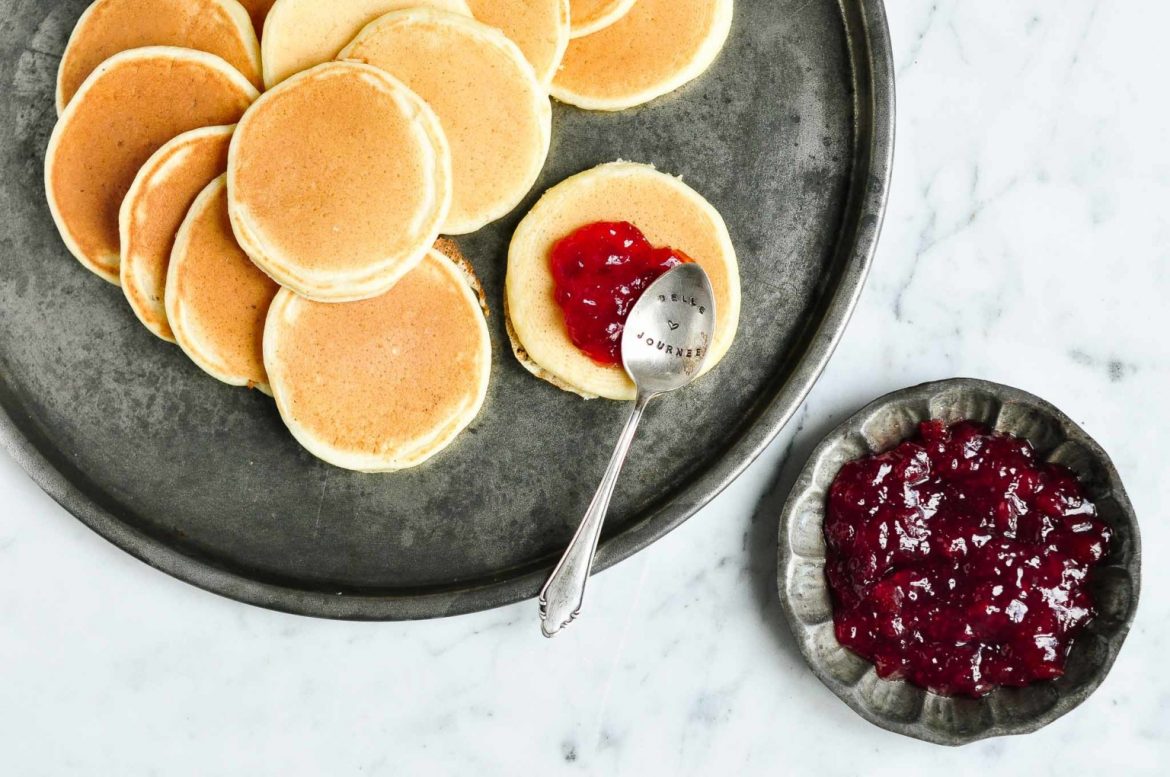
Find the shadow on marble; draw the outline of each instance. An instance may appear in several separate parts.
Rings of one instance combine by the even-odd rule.
[[[807,427],[804,410],[794,421],[797,425],[795,434],[784,453],[780,464],[768,487],[755,507],[749,532],[749,565],[751,572],[752,589],[764,622],[783,652],[799,665],[803,665],[803,660],[794,638],[785,620],[778,596],[776,579],[778,522],[781,511],[801,470],[819,441],[835,427],[841,414],[834,414]]]

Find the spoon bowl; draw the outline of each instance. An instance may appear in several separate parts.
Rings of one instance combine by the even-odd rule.
[[[622,337],[621,350],[623,366],[639,390],[659,394],[675,390],[688,384],[699,375],[706,360],[714,332],[715,306],[713,290],[707,273],[697,263],[685,263],[670,270],[655,281],[638,300],[627,319]]]

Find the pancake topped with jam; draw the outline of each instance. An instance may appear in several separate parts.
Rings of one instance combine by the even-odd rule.
[[[509,247],[505,300],[508,329],[516,355],[529,371],[561,388],[585,396],[632,400],[636,389],[619,362],[599,360],[575,343],[566,322],[566,313],[559,302],[552,263],[554,248],[565,238],[590,225],[627,224],[637,229],[652,245],[669,247],[681,260],[698,262],[710,277],[716,301],[716,326],[703,372],[714,368],[732,345],[738,327],[741,293],[737,258],[727,227],[717,210],[696,191],[679,180],[640,163],[614,162],[577,174],[548,190],[519,224]]]

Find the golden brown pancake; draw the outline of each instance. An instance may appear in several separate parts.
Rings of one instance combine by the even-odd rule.
[[[702,196],[678,179],[641,164],[615,161],[576,175],[549,189],[520,223],[510,244],[504,307],[515,354],[528,370],[557,386],[589,398],[634,399],[634,384],[619,365],[600,365],[575,346],[569,338],[562,311],[554,297],[550,259],[554,244],[580,227],[600,221],[629,221],[641,230],[653,245],[679,249],[705,268],[711,280],[716,301],[716,327],[704,372],[716,366],[731,346],[737,329],[740,309],[740,281],[736,254],[722,217]]]
[[[96,0],[79,18],[63,54],[58,72],[56,104],[59,115],[89,74],[102,62],[119,52],[147,46],[172,46],[194,49],[217,55],[239,71],[256,87],[262,87],[259,45],[246,11],[234,0]]]
[[[313,454],[337,467],[368,472],[391,471],[418,465],[446,447],[477,416],[486,395],[491,361],[490,341],[484,316],[472,286],[475,276],[434,249],[384,295],[355,303],[327,304],[309,301],[286,289],[279,293],[270,310],[264,338],[264,359],[279,412],[296,439]]]
[[[258,93],[247,80],[220,58],[202,52],[171,47],[148,47],[119,53],[95,69],[62,114],[50,137],[45,164],[45,186],[50,209],[67,248],[88,268],[116,285],[119,281],[119,208],[139,169],[156,150],[180,133],[203,126],[230,124],[236,122]]]
[[[571,41],[551,88],[552,95],[562,101],[590,110],[620,110],[645,103],[680,87],[702,74],[714,61],[727,38],[732,20],[732,0],[638,0],[627,14],[611,25],[597,32]]]
[[[577,38],[596,32],[616,22],[628,12],[634,4],[636,0],[570,0],[572,27],[572,37]]]
[[[366,27],[338,58],[373,64],[400,80],[433,107],[451,147],[453,178],[453,197],[450,212],[441,230],[445,234],[469,234],[512,210],[532,187],[547,156],[551,132],[551,108],[546,91],[518,47],[498,30],[468,17],[426,9],[414,9],[386,14]]]
[[[179,229],[167,274],[166,289],[166,310],[177,341],[187,355],[204,371],[225,383],[259,389],[271,394],[263,364],[262,343],[267,311],[280,287],[254,265],[235,241],[228,216],[225,177],[221,176],[213,181],[199,194]]]
[[[251,19],[255,33],[258,39],[262,37],[264,27],[266,18],[275,0],[238,0],[248,13]]]
[[[122,204],[119,216],[121,251],[120,276],[122,288],[131,307],[142,323],[157,336],[173,342],[174,337],[167,319],[164,302],[167,269],[178,229],[195,199],[213,180],[226,172],[228,149],[234,125],[201,128],[184,133],[168,142],[152,155],[138,172]]]
[[[477,20],[499,29],[519,47],[534,68],[540,81],[547,86],[558,68],[568,43],[570,29],[569,0],[468,0],[472,13]]]
[[[296,75],[261,96],[240,122],[230,146],[228,176],[230,212],[237,239],[256,263],[273,278],[302,295],[322,301],[350,301],[379,295],[420,261],[434,241],[448,210],[451,197],[450,155],[438,120],[418,96],[379,69],[352,62],[329,62]]]
[[[368,24],[388,12],[417,7],[427,7],[468,16],[472,14],[464,0],[278,0],[270,13],[264,36],[262,54],[265,83],[271,87],[298,72],[331,60]]]

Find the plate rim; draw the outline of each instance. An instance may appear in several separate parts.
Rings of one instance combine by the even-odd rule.
[[[894,147],[895,87],[891,44],[883,0],[839,0],[854,80],[854,166],[846,208],[835,250],[843,257],[839,281],[815,328],[799,347],[796,369],[771,397],[750,426],[704,471],[672,498],[617,535],[603,539],[595,562],[595,573],[613,566],[675,529],[730,485],[760,454],[790,420],[820,376],[839,341],[859,299],[872,264],[886,208]],[[36,484],[64,509],[109,542],[152,567],[199,588],[244,603],[292,614],[343,620],[392,621],[443,617],[495,608],[535,597],[549,570],[542,569],[508,577],[506,570],[487,582],[462,587],[403,595],[362,594],[292,587],[248,577],[187,554],[128,524],[78,485],[85,473],[68,473],[51,462],[13,416],[13,408],[0,404],[0,444]]]

